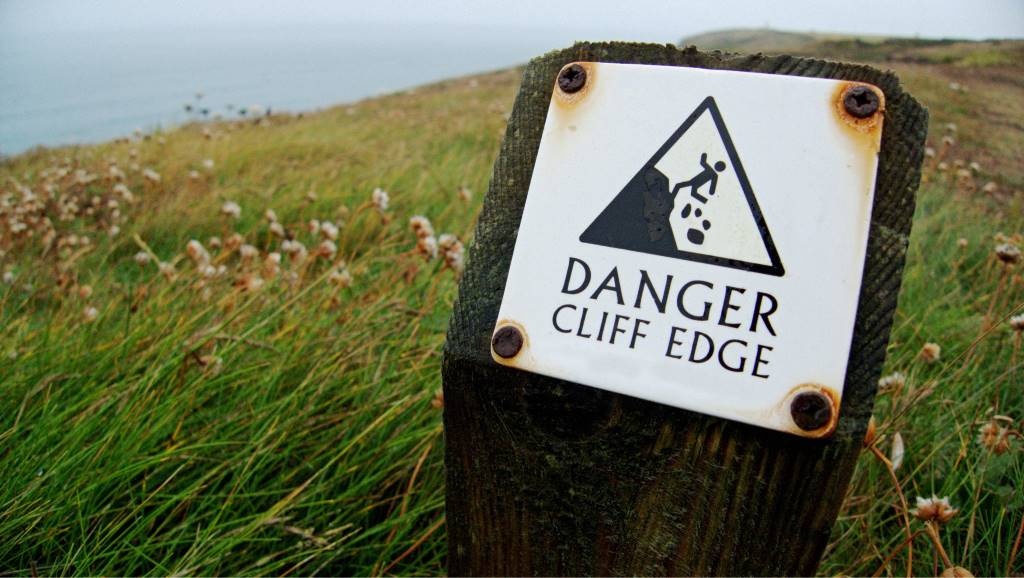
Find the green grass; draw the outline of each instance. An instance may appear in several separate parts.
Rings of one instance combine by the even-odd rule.
[[[55,198],[78,198],[81,208],[70,221],[59,221],[54,203],[45,208],[61,237],[88,234],[92,243],[44,250],[39,233],[25,240],[0,221],[0,267],[14,276],[0,291],[0,574],[440,574],[444,572],[444,489],[439,360],[458,275],[442,261],[419,256],[407,219],[421,213],[438,229],[468,241],[516,89],[517,73],[507,72],[446,83],[299,117],[278,115],[262,123],[223,123],[196,125],[137,141],[32,152],[0,163],[0,195],[24,206],[22,184],[42,196],[44,182],[53,182]],[[1020,265],[1001,281],[992,236],[1024,232],[1021,159],[1021,108],[994,104],[1023,100],[1019,85],[997,75],[972,84],[970,92],[949,92],[948,79],[971,83],[972,67],[907,64],[897,70],[933,114],[933,145],[951,168],[943,171],[930,159],[920,197],[887,368],[907,374],[904,390],[879,397],[877,447],[886,455],[896,431],[906,440],[906,458],[895,474],[906,496],[948,496],[960,511],[940,533],[950,559],[978,574],[1005,574],[1024,509],[1019,487],[1024,474],[1020,439],[999,456],[975,442],[979,428],[996,413],[1011,417],[1016,432],[1024,412],[1024,352],[1003,320],[1024,303]],[[884,463],[865,450],[821,569],[822,574],[906,574],[908,554],[900,502]],[[260,277],[265,254],[281,248],[262,215],[269,207],[312,253],[320,241],[304,228],[311,218],[342,223],[335,258],[283,259],[280,273],[255,290],[236,285]],[[122,168],[138,203],[121,203],[121,234],[108,238],[110,208],[85,214],[94,194],[105,207],[114,182],[105,177],[83,186],[43,172],[64,165],[105,175],[109,161]],[[920,521],[912,519],[914,573],[942,571]],[[258,263],[243,263],[236,251],[212,249],[206,239],[238,232],[261,251]],[[205,243],[224,274],[204,281],[184,249],[193,237]],[[174,281],[132,259],[141,249],[177,267]],[[383,215],[368,203],[375,186],[391,192],[391,206]],[[957,182],[954,161],[981,161],[981,171]],[[926,364],[917,355],[926,341],[943,346],[939,362]],[[957,144],[944,149],[940,143],[946,121],[958,123]],[[217,211],[226,199],[242,205],[241,219],[232,221]],[[351,287],[333,283],[330,274],[342,266],[353,275]],[[161,174],[160,184],[146,184],[140,171],[149,166]],[[456,193],[463,184],[477,193],[468,203]],[[1019,555],[1010,572],[1024,573],[1024,555]],[[84,317],[87,306],[98,310],[94,322]],[[997,192],[979,190],[992,180]]]

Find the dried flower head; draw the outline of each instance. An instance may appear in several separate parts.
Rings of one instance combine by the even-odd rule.
[[[1011,433],[1009,429],[1003,426],[997,421],[993,419],[979,427],[978,443],[990,451],[998,455],[1004,453],[1010,449],[1011,445]]]
[[[10,285],[14,283],[16,279],[16,275],[12,270],[8,270],[3,272],[2,278],[4,283]]]
[[[981,189],[983,192],[991,194],[997,192],[999,186],[995,182],[989,181],[984,184]]]
[[[945,171],[949,169],[949,164],[944,161],[942,161],[938,163],[937,168],[939,171]]]
[[[169,280],[173,280],[176,274],[176,269],[174,265],[170,263],[164,262],[160,262],[158,265],[158,269],[159,273]]]
[[[221,238],[217,236],[213,236],[208,239],[208,246],[211,248],[217,249],[221,248],[222,244]]]
[[[371,195],[371,200],[373,205],[379,212],[383,213],[388,210],[389,200],[389,193],[379,187],[374,189]]]
[[[903,438],[900,432],[896,432],[893,437],[889,458],[892,470],[895,471],[901,467],[905,454],[905,446]]]
[[[142,173],[144,179],[153,184],[158,184],[161,180],[161,176],[157,172],[150,168],[145,168]]]
[[[1015,316],[1010,317],[1008,321],[1010,328],[1019,333],[1024,333],[1024,314],[1020,314]]]
[[[998,259],[1003,263],[1009,265],[1018,264],[1021,260],[1021,251],[1015,244],[1007,242],[999,244],[995,248],[995,253]]]
[[[252,292],[257,291],[264,286],[264,281],[261,277],[251,273],[246,273],[236,280],[235,286],[245,292]]]
[[[339,266],[331,271],[328,276],[328,281],[332,284],[340,288],[350,287],[353,279],[347,268],[343,266]]]
[[[951,507],[948,497],[940,498],[934,495],[930,498],[916,497],[916,507],[910,513],[922,521],[929,522],[936,522],[940,524],[944,524],[954,517],[958,510]]]
[[[279,222],[275,221],[270,223],[269,228],[270,232],[275,236],[279,238],[283,238],[286,236],[286,232],[283,226]]]
[[[241,211],[241,207],[237,203],[233,201],[226,201],[221,207],[220,212],[221,214],[233,219],[239,219]]]
[[[248,244],[244,244],[239,247],[239,255],[244,261],[248,261],[256,258],[259,256],[259,252],[258,248],[252,245]]]
[[[202,161],[202,165],[204,169],[208,170],[212,170],[214,167],[214,161],[211,159],[207,158]]]
[[[333,223],[329,221],[323,221],[320,225],[320,234],[327,239],[332,241],[337,240],[338,235],[339,231],[338,227]]]
[[[926,147],[924,153],[926,157],[931,158],[935,157],[936,153],[934,148],[930,147]]]
[[[458,195],[460,199],[464,202],[468,202],[472,200],[473,193],[469,188],[463,185],[459,187],[458,191]]]
[[[902,373],[897,371],[883,377],[879,379],[878,384],[879,393],[888,393],[897,394],[901,392],[905,385],[906,378]]]
[[[427,217],[421,215],[417,215],[410,218],[409,223],[410,227],[418,238],[430,237],[434,237],[434,230],[431,223]]]
[[[233,251],[237,249],[246,242],[244,238],[241,234],[237,233],[230,234],[224,243],[224,247],[228,252]]]
[[[91,323],[95,321],[98,317],[99,313],[97,309],[93,306],[89,306],[84,309],[83,314],[83,318],[86,323]]]
[[[455,272],[457,276],[461,275],[464,269],[464,248],[461,242],[453,234],[443,234],[438,239],[438,247],[444,258],[445,264]]]
[[[309,233],[314,236],[318,235],[320,231],[321,225],[320,221],[316,219],[312,219],[307,223],[307,228]]]
[[[438,253],[438,243],[436,238],[432,236],[418,238],[416,249],[417,253],[422,255],[428,261],[437,257]]]
[[[187,242],[186,253],[192,261],[198,265],[203,265],[208,263],[210,259],[210,255],[198,240],[193,239]]]
[[[962,237],[957,240],[957,244],[958,248],[963,249],[967,248],[969,244],[968,239]]]
[[[322,257],[328,259],[333,259],[337,252],[337,245],[332,241],[328,239],[321,242],[317,249],[317,254]]]
[[[80,298],[85,299],[89,299],[93,293],[93,288],[89,285],[80,285],[77,292]]]
[[[939,360],[941,352],[941,347],[935,343],[929,342],[924,344],[919,354],[919,358],[927,363],[933,363]]]
[[[274,223],[278,222],[278,217],[276,212],[272,209],[267,208],[264,214],[265,219],[270,223]]]
[[[147,265],[151,262],[151,258],[149,254],[143,251],[140,251],[134,255],[134,260],[138,265],[143,266]]]
[[[968,569],[958,566],[952,566],[943,570],[940,575],[940,578],[974,578],[974,576]]]
[[[948,135],[947,135],[942,138],[943,145],[947,146],[951,146],[955,144],[955,140],[952,136]]]

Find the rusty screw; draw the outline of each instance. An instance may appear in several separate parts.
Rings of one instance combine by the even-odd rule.
[[[813,431],[821,429],[830,423],[833,411],[831,402],[824,394],[814,391],[800,393],[793,398],[790,408],[792,418],[798,427],[805,431]]]
[[[496,354],[503,358],[508,359],[516,356],[522,348],[524,341],[523,336],[519,329],[513,326],[503,326],[495,332],[492,338],[492,348]]]
[[[878,95],[872,89],[867,86],[861,85],[856,85],[847,89],[843,96],[843,104],[847,113],[856,118],[862,119],[869,117],[879,110],[880,100]]]
[[[576,93],[584,87],[587,79],[587,73],[585,68],[579,64],[573,63],[563,68],[558,77],[558,85],[561,90],[568,94]]]

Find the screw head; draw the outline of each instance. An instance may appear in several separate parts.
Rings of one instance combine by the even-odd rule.
[[[564,67],[559,74],[557,83],[560,89],[564,92],[570,94],[575,93],[583,88],[587,80],[587,73],[584,67],[577,63],[573,63]]]
[[[808,391],[797,394],[791,402],[790,410],[793,420],[799,428],[805,431],[814,431],[822,428],[829,424],[832,418],[833,409],[831,401],[822,393],[814,391]]]
[[[513,326],[507,325],[498,329],[493,335],[491,343],[493,351],[499,356],[503,358],[508,359],[516,356],[522,348],[524,341],[523,336],[519,329]]]
[[[862,85],[856,85],[847,89],[843,96],[843,101],[844,109],[853,117],[861,119],[869,117],[878,111],[880,104],[880,100],[878,94],[868,86]]]

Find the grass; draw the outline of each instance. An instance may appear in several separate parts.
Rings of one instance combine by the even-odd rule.
[[[439,358],[458,276],[457,261],[424,257],[407,222],[412,215],[428,216],[435,228],[468,242],[516,88],[516,71],[448,82],[312,114],[207,124],[96,146],[34,151],[0,163],[0,197],[9,199],[0,224],[0,266],[7,275],[0,291],[0,572],[15,574],[440,574],[444,572],[444,489]],[[904,63],[897,69],[912,92],[933,109],[933,157],[926,167],[888,364],[905,375],[904,386],[878,397],[876,451],[864,451],[820,571],[824,574],[934,574],[946,567],[921,521],[909,516],[899,497],[946,495],[959,511],[938,533],[947,557],[981,576],[1024,572],[1024,554],[1010,563],[1024,511],[1019,485],[1024,476],[1020,437],[999,454],[976,442],[980,428],[990,420],[1019,436],[1024,397],[1021,339],[1004,321],[1024,303],[1020,266],[1004,268],[993,253],[994,236],[1024,233],[1021,152],[1024,95],[1003,57],[985,53],[986,75],[965,64]],[[283,254],[278,272],[266,256],[283,248],[263,215],[269,207],[310,255]],[[15,206],[51,219],[55,232],[47,249],[44,221],[31,223],[32,238],[11,229]],[[335,254],[317,254],[325,235],[309,231],[310,219],[339,223]],[[110,165],[118,166],[136,202],[114,194]],[[902,464],[893,471],[886,463],[896,433],[906,442]],[[229,239],[236,231],[260,253],[247,261]],[[194,261],[185,253],[190,238],[204,243],[210,259]],[[924,362],[919,353],[927,341],[942,345],[938,362]],[[390,205],[383,212],[369,200],[376,186],[390,192]],[[220,213],[225,200],[242,206],[239,220]],[[172,280],[158,273],[157,260],[175,264]],[[27,201],[23,187],[52,201]],[[158,183],[142,176],[148,166],[161,175]],[[1005,43],[984,48],[1016,55]],[[464,186],[477,193],[467,202],[458,190]],[[966,92],[949,89],[952,80],[971,88]],[[141,267],[134,258],[140,251],[151,259]],[[76,168],[98,177],[76,179]],[[940,144],[948,132],[956,144]]]

